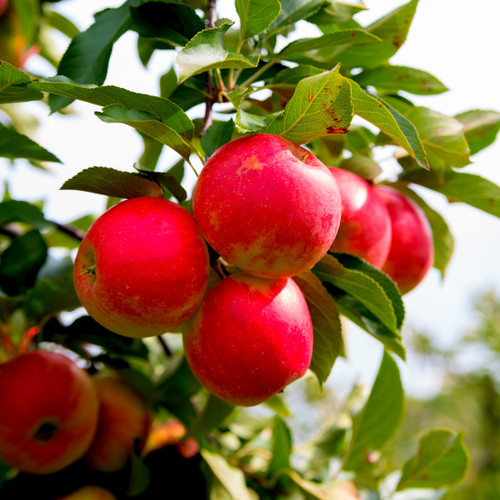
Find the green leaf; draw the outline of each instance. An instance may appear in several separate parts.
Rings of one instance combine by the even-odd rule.
[[[316,374],[320,383],[326,382],[337,357],[345,355],[342,334],[342,327],[336,305],[332,298],[321,282],[311,271],[307,271],[293,278],[300,288],[304,295],[312,318],[314,337],[312,361],[309,368]]]
[[[245,111],[243,107],[246,98],[254,92],[255,92],[255,88],[251,87],[239,87],[227,94],[236,111],[235,126],[237,132],[243,134],[255,132],[264,128],[266,124],[266,117],[258,115]]]
[[[344,46],[349,45],[371,43],[381,41],[378,37],[362,29],[351,29],[347,30],[341,30],[337,31],[313,38],[301,39],[293,41],[284,47],[276,56],[280,59],[294,59],[289,57],[298,54],[303,54],[310,51],[327,48],[332,51],[332,47],[340,45]]]
[[[219,454],[203,448],[200,453],[211,471],[226,491],[230,496],[230,498],[241,500],[251,500],[252,498],[246,485],[245,476],[242,470],[229,464],[225,458]]]
[[[234,410],[235,406],[224,401],[223,401],[211,394],[210,394],[206,403],[202,411],[188,430],[187,436],[192,437],[200,441],[206,438],[206,437],[213,429],[218,427]]]
[[[405,41],[418,4],[418,0],[411,0],[411,1],[397,8],[385,16],[379,19],[366,28],[366,31],[382,39],[382,42],[370,43],[350,46],[339,51],[333,51],[329,58],[341,63],[345,68],[355,68],[359,67],[368,68],[376,67],[384,63],[396,53]]]
[[[53,224],[46,220],[42,211],[36,206],[28,202],[16,200],[8,200],[0,203],[0,227],[10,222],[21,222],[30,225],[39,230],[44,229],[51,226]]]
[[[186,160],[188,160],[192,152],[191,148],[188,144],[177,131],[157,119],[155,115],[147,111],[132,109],[127,109],[119,104],[114,104],[109,106],[104,107],[102,112],[95,112],[96,116],[106,123],[120,123],[128,125],[135,129],[139,132],[153,138],[163,144],[170,147]]]
[[[324,2],[324,0],[287,0],[285,1],[281,1],[281,10],[279,15],[270,27],[267,33],[270,34],[280,31],[280,30],[289,26],[298,21],[307,19],[318,11]]]
[[[48,254],[47,246],[43,238],[38,230],[34,229],[14,239],[4,252],[0,255],[0,288],[7,294],[13,296],[19,295],[34,285],[38,272],[44,263]]]
[[[194,36],[179,53],[176,60],[178,68],[179,78],[180,83],[190,77],[207,71],[212,69],[235,68],[249,68],[256,67],[258,63],[259,57],[247,56],[227,51],[224,47],[224,35],[234,22],[227,19],[220,19],[218,27],[205,29]]]
[[[401,477],[396,488],[397,492],[407,488],[436,488],[449,487],[458,483],[465,477],[469,464],[469,456],[463,441],[463,433],[457,433],[449,430],[439,429],[430,432],[420,439],[418,453],[404,464]]]
[[[275,416],[273,420],[272,439],[272,456],[269,468],[269,474],[272,478],[279,470],[290,468],[290,458],[292,450],[292,436],[289,428],[281,417]]]
[[[95,16],[95,22],[86,31],[79,34],[71,41],[59,64],[58,74],[63,75],[78,83],[102,85],[106,77],[109,61],[114,43],[131,27],[130,4],[132,0],[129,0],[117,8],[103,10]],[[49,104],[52,112],[58,111],[72,102],[71,98],[61,96],[57,97],[52,95],[49,99]]]
[[[8,128],[1,124],[0,125],[0,157],[5,157],[11,159],[23,158],[35,161],[44,161],[57,162],[61,163],[57,157],[26,136],[19,133],[12,129]]]
[[[495,111],[487,110],[470,110],[455,116],[455,117],[464,127],[464,134],[469,146],[471,155],[475,154],[493,143],[500,129],[500,113]]]
[[[60,189],[67,189],[84,191],[119,198],[130,198],[142,196],[151,196],[162,197],[162,192],[160,187],[156,182],[145,179],[136,174],[117,170],[105,167],[92,167],[83,170],[65,182]]]
[[[238,15],[240,19],[240,40],[245,40],[255,36],[265,31],[278,16],[281,10],[281,5],[279,0],[236,0],[235,4]]]
[[[376,161],[370,156],[358,155],[354,155],[341,161],[340,168],[351,171],[364,179],[369,180],[374,180],[382,173],[382,169]]]
[[[448,164],[455,167],[462,167],[470,164],[470,150],[464,135],[462,124],[455,118],[439,113],[428,108],[420,107],[412,107],[405,116],[416,126],[420,138],[424,146],[430,165],[439,164],[442,159]]]
[[[71,39],[78,35],[80,31],[74,23],[60,13],[50,9],[46,9],[43,14],[44,20],[50,27],[54,28],[59,31],[66,36]]]
[[[327,492],[321,490],[322,485],[316,482],[311,481],[305,479],[299,475],[296,471],[292,470],[284,471],[284,475],[292,480],[306,496],[305,498],[309,499],[324,500],[332,500],[333,496],[332,498]]]
[[[429,168],[424,149],[416,128],[410,121],[390,106],[365,91],[355,82],[351,80],[352,92],[352,100],[354,108],[354,113],[360,116],[379,128],[383,132],[393,139],[414,158],[420,167],[427,169]]]
[[[28,74],[4,61],[0,61],[0,104],[31,101],[43,99],[43,94],[39,91],[27,88],[23,85],[29,83],[33,80]]]
[[[340,0],[326,0],[319,11],[308,19],[308,22],[313,23],[319,26],[323,29],[328,26],[343,23],[352,20],[353,16],[359,12],[368,9],[362,2],[356,3],[352,3],[349,1],[345,2]]]
[[[176,176],[175,171],[171,172],[152,172],[145,169],[141,169],[136,167],[139,175],[143,178],[154,182],[160,186],[163,190],[163,197],[168,198],[172,195],[181,203],[187,199],[187,193]]]
[[[390,91],[404,91],[418,95],[431,95],[440,94],[449,90],[442,82],[432,75],[422,70],[404,66],[397,66],[385,65],[370,70],[366,70],[352,78],[363,87],[372,86],[385,92]]]
[[[402,420],[404,408],[404,394],[399,371],[396,363],[389,354],[384,351],[383,358],[369,397],[361,412],[355,417],[353,425],[353,433],[349,447],[344,458],[344,469],[360,471],[360,469],[366,467],[371,460],[367,460],[372,453],[379,452],[394,435]]]
[[[165,98],[133,92],[119,87],[111,86],[104,86],[100,87],[89,85],[80,85],[64,77],[53,77],[29,84],[29,88],[67,97],[105,107],[114,104],[118,104],[128,110],[132,109],[149,112],[166,125],[174,130],[182,137],[189,140],[194,136],[194,125],[190,118],[185,114],[179,106]]]
[[[306,78],[299,82],[293,95],[283,111],[274,117],[266,128],[264,132],[283,136],[299,144],[304,143],[314,138],[332,134],[345,134],[352,120],[352,114],[351,91],[349,83],[339,72],[339,67],[337,66],[330,71]]]
[[[230,121],[224,121],[214,120],[201,139],[201,144],[206,155],[210,157],[217,149],[231,140],[235,129],[235,124],[232,118]]]

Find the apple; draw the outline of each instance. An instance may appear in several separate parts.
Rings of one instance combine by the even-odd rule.
[[[201,307],[184,327],[183,340],[186,358],[194,374],[203,385],[218,398],[233,404],[244,406],[256,405],[268,399],[293,381],[304,375],[311,361],[313,342],[313,332],[311,319],[304,296],[299,288],[291,278],[277,280],[263,279],[242,272],[238,272],[224,279],[209,290]]]
[[[391,222],[388,211],[383,202],[376,196],[371,185],[357,174],[340,168],[329,167],[337,182],[341,196],[342,212],[338,233],[331,247],[332,252],[346,252],[357,256],[367,261],[378,268],[382,266],[388,255],[391,243]]]
[[[77,295],[90,316],[102,325],[115,333],[131,337],[145,337],[159,335],[179,326],[187,320],[200,305],[207,286],[209,274],[209,260],[207,247],[192,215],[182,207],[166,199],[144,196],[123,201],[103,213],[89,229],[80,245],[74,264],[74,279]]]
[[[46,474],[58,471],[82,457],[89,447],[96,431],[99,405],[95,388],[89,375],[63,354],[45,351],[33,351],[12,358],[0,365],[0,455],[0,459],[10,466],[32,474]]]
[[[429,223],[422,210],[410,199],[398,191],[388,186],[380,185],[374,188],[377,195],[387,207],[391,219],[392,231],[392,236],[389,254],[382,268],[396,283],[403,294],[412,290],[423,280],[433,263],[434,252],[433,248],[432,231]]]
[[[140,453],[147,439],[152,424],[152,411],[146,401],[122,379],[112,374],[97,374],[93,378],[100,404],[99,417],[97,429],[94,439],[84,457],[85,462],[95,470],[102,472],[113,472],[122,469],[128,462],[134,453]]]
[[[2,16],[6,11],[9,5],[9,0],[0,0],[0,19]]]
[[[273,279],[290,277],[309,269],[322,258],[331,246],[339,227],[341,206],[339,191],[335,181],[327,168],[309,151],[285,138],[270,134],[257,134],[237,138],[222,146],[209,159],[202,170],[193,191],[193,212],[200,229],[210,245],[227,261],[240,269],[256,276]]]
[[[116,500],[116,497],[108,490],[99,486],[95,485],[88,485],[82,487],[63,497],[59,498],[59,500]]]
[[[155,450],[161,449],[166,446],[175,445],[178,449],[181,455],[185,458],[190,458],[199,453],[200,447],[199,442],[195,439],[190,437],[183,439],[187,433],[186,429],[182,423],[176,420],[169,420],[151,429],[142,453],[144,456]]]

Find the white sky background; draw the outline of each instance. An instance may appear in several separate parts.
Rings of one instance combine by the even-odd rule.
[[[471,109],[491,109],[500,111],[500,72],[497,56],[500,46],[500,2],[496,0],[421,0],[406,42],[391,62],[424,70],[438,77],[451,91],[434,97],[409,96],[414,102],[451,115]],[[48,116],[47,108],[37,103],[26,106],[36,114],[42,123],[35,140],[62,159],[63,165],[50,165],[53,174],[47,175],[17,161],[12,169],[5,160],[0,159],[0,181],[8,179],[12,197],[30,201],[45,199],[47,217],[64,223],[88,212],[100,213],[104,209],[105,197],[73,191],[59,191],[60,184],[83,169],[98,165],[131,171],[142,150],[142,144],[135,131],[124,125],[104,124],[92,114],[99,109],[85,103],[74,103],[75,115],[62,117],[58,115]],[[406,325],[430,332],[444,346],[449,345],[468,328],[472,327],[471,301],[477,293],[492,287],[500,291],[500,268],[498,256],[500,245],[500,220],[473,208],[460,204],[448,205],[441,196],[421,191],[425,197],[446,219],[455,237],[455,252],[443,282],[434,269],[420,286],[405,297]],[[128,33],[115,45],[106,84],[114,84],[134,91],[157,94],[158,77],[170,67],[173,52],[157,51],[147,69],[143,68],[135,54],[136,34]],[[368,335],[348,326],[347,338],[349,360],[337,362],[330,379],[333,385],[344,377],[355,377],[370,383],[377,369],[382,352],[380,344]],[[74,21],[80,29],[85,29],[92,21],[92,13],[108,6],[119,6],[123,0],[67,0],[54,6]],[[500,143],[475,156],[473,164],[463,171],[477,173],[500,184]],[[401,365],[407,388],[415,392],[427,392],[436,387],[435,372],[417,369],[410,358],[408,365]],[[355,17],[361,24],[366,25],[405,2],[401,0],[365,0],[368,10]],[[53,70],[36,57],[29,61],[27,69],[52,77]],[[238,20],[231,0],[219,0],[219,15]],[[176,155],[163,153],[159,166],[163,170],[176,161]],[[382,151],[381,165],[389,170],[394,162]],[[61,37],[62,51],[68,42]]]

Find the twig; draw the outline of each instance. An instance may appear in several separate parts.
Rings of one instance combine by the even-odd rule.
[[[170,358],[171,356],[172,358],[172,352],[166,342],[164,338],[160,335],[157,338],[166,356]]]

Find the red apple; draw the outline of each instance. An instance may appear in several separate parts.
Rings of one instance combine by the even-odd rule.
[[[58,353],[43,351],[34,351],[17,356],[0,365],[0,448],[0,459],[10,466],[32,474],[48,474],[62,469],[82,457],[90,445],[96,431],[98,415],[98,400],[94,386],[88,374],[67,357]]]
[[[411,200],[395,189],[382,185],[374,187],[376,193],[386,206],[390,215],[392,227],[392,238],[389,254],[382,268],[396,283],[403,294],[407,293],[417,286],[424,278],[428,271],[432,267],[434,254],[433,249],[432,231],[423,211]]]
[[[152,411],[146,401],[123,380],[111,374],[100,374],[93,377],[100,403],[99,418],[96,435],[83,459],[94,469],[103,472],[113,472],[122,469],[128,462],[134,452],[139,453],[145,444],[151,427],[152,417]]]
[[[200,305],[207,285],[209,273],[209,262],[206,244],[193,218],[187,210],[168,200],[152,197],[140,197],[123,201],[102,214],[89,229],[80,246],[74,265],[74,282],[79,299],[90,315],[106,328],[121,335],[133,337],[144,337],[162,334],[184,323]]]
[[[285,138],[269,134],[256,134],[235,139],[221,147],[209,158],[198,179],[193,192],[193,211],[200,228],[210,245],[227,261],[252,275],[268,278],[284,278],[298,274],[310,268],[324,256],[334,240],[340,221],[340,198],[336,182],[326,167],[307,150]]]
[[[311,361],[313,342],[313,332],[311,319],[304,296],[292,279],[270,280],[239,272],[223,280],[209,290],[201,307],[186,324],[183,334],[183,340],[187,360],[194,374],[205,387],[219,398],[233,404],[248,406],[256,405],[268,399],[293,381],[304,375]]]
[[[391,242],[391,221],[386,207],[376,195],[369,183],[356,174],[340,168],[329,167],[336,180],[340,191],[342,206],[342,214],[338,233],[331,247],[332,252],[344,252],[352,254],[366,260],[376,267],[380,268],[387,258]]]

